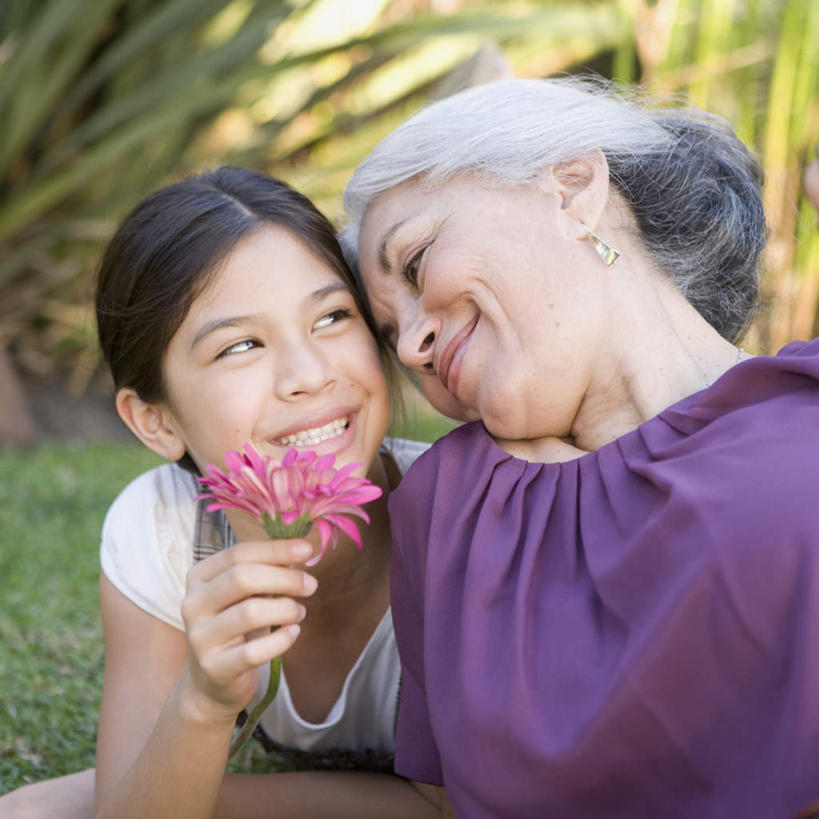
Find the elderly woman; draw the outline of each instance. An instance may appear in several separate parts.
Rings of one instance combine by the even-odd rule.
[[[753,357],[735,345],[757,305],[758,258],[766,237],[757,163],[721,121],[687,109],[650,110],[595,84],[566,80],[512,80],[463,92],[424,110],[382,142],[358,169],[347,190],[347,248],[354,250],[378,324],[404,363],[418,373],[432,405],[465,422],[420,458],[389,502],[393,532],[392,607],[404,671],[397,741],[396,772],[444,790],[458,816],[480,817],[792,817],[819,793],[819,342],[792,343],[774,357]]]

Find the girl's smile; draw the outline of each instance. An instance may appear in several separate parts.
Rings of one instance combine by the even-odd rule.
[[[345,416],[337,418],[329,423],[307,429],[302,429],[294,433],[289,433],[273,442],[278,446],[284,446],[297,447],[314,446],[326,441],[336,439],[350,428],[350,418]]]

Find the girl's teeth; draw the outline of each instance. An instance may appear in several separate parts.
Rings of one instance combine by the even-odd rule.
[[[283,446],[301,446],[314,445],[338,436],[347,428],[348,422],[346,418],[342,418],[331,422],[321,427],[304,430],[277,440],[275,444]]]

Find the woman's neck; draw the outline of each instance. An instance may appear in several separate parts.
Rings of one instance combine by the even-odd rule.
[[[611,335],[611,341],[594,370],[591,382],[572,424],[571,438],[574,445],[584,451],[593,451],[630,431],[678,401],[709,386],[739,361],[743,352],[719,335],[672,285],[661,281],[642,302],[634,305]]]
[[[611,312],[618,319],[600,335],[605,341],[596,347],[589,380],[578,408],[565,435],[518,441],[498,440],[498,444],[507,452],[530,461],[559,462],[572,460],[594,451],[629,432],[678,401],[709,386],[746,354],[724,339],[708,324],[673,285],[650,273],[636,281],[625,274]]]

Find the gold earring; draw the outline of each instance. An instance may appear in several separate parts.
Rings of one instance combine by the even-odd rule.
[[[600,257],[607,266],[612,265],[621,254],[604,241],[588,227],[585,224],[581,223],[586,231],[593,246]]]

